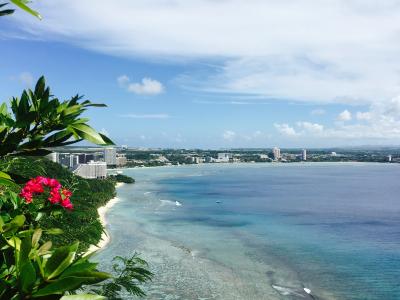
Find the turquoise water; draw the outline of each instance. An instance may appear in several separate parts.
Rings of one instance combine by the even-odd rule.
[[[311,163],[307,164],[257,164],[213,165],[135,169],[124,170],[125,174],[135,177],[137,184],[125,185],[118,189],[118,197],[122,200],[109,210],[107,217],[112,242],[97,257],[107,269],[109,265],[108,261],[115,255],[127,255],[138,250],[149,262],[156,276],[153,282],[146,287],[149,299],[314,299],[400,299],[400,184],[400,166],[394,164]],[[303,287],[311,289],[312,297],[303,291]]]

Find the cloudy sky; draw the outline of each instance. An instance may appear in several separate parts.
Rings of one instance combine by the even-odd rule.
[[[132,146],[217,148],[222,147],[306,147],[372,145],[400,145],[400,1],[392,0],[313,0],[190,0],[123,0],[113,1],[91,0],[36,0],[31,4],[44,18],[40,21],[20,11],[13,16],[0,18],[0,98],[4,100],[19,94],[23,88],[32,86],[40,75],[45,75],[55,95],[64,98],[79,93],[96,102],[106,103],[109,108],[93,110],[89,114],[93,126],[106,133],[118,143]]]

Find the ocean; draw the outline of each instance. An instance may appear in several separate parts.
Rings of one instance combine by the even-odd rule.
[[[107,212],[107,229],[111,237],[111,243],[95,257],[108,270],[115,255],[129,256],[136,251],[148,261],[155,276],[152,282],[145,285],[146,299],[311,299],[400,300],[400,165],[367,163],[313,163],[265,164],[218,164],[132,169],[126,169],[122,172],[137,179],[135,184],[121,186],[117,191],[120,201]]]

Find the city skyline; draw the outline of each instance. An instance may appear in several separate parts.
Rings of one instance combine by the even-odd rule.
[[[56,7],[47,1],[35,1],[34,6],[44,16],[41,22],[18,10],[13,18],[2,18],[0,39],[7,42],[0,49],[3,59],[0,65],[1,99],[6,100],[13,96],[19,96],[23,88],[32,87],[39,76],[46,75],[55,95],[66,98],[79,93],[96,102],[108,104],[108,108],[93,110],[88,114],[94,127],[109,135],[118,145],[125,144],[133,147],[192,148],[266,148],[275,146],[305,148],[371,145],[400,145],[400,76],[396,70],[400,64],[396,50],[400,45],[396,38],[400,8],[397,0],[380,6],[376,1],[341,1],[324,5],[304,0],[292,5],[270,1],[241,2],[233,0],[216,3],[205,1],[192,2],[156,0],[145,4],[134,1],[119,1],[118,5],[97,1],[95,5],[97,11],[108,11],[100,15],[91,8],[94,2],[58,1]],[[77,22],[69,22],[71,14],[78,14]],[[92,35],[93,23],[96,27],[96,35]]]

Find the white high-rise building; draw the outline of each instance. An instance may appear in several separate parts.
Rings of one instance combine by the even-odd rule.
[[[127,159],[125,154],[117,154],[116,160],[116,164],[118,167],[125,166],[127,163]]]
[[[69,167],[72,169],[76,167],[79,163],[79,156],[74,154],[70,154],[69,159]]]
[[[91,161],[86,164],[79,164],[75,170],[72,172],[76,175],[80,176],[84,178],[91,179],[102,178],[106,178],[107,174],[107,166],[105,162],[99,162]]]
[[[104,151],[104,161],[105,161],[107,165],[113,165],[113,166],[117,165],[117,161],[116,148],[115,148],[109,147],[111,148],[105,148]]]
[[[278,147],[274,147],[273,150],[273,154],[274,160],[278,160],[281,159],[281,155],[280,150]]]
[[[307,150],[305,149],[302,150],[301,159],[304,161],[308,160],[307,159]]]
[[[47,158],[52,161],[58,163],[59,161],[59,153],[57,152],[53,152],[51,153],[47,155],[46,154],[46,158]]]
[[[388,162],[392,162],[392,155],[388,155]]]
[[[230,153],[218,153],[217,160],[217,162],[230,162],[231,159],[233,159],[233,155]]]

